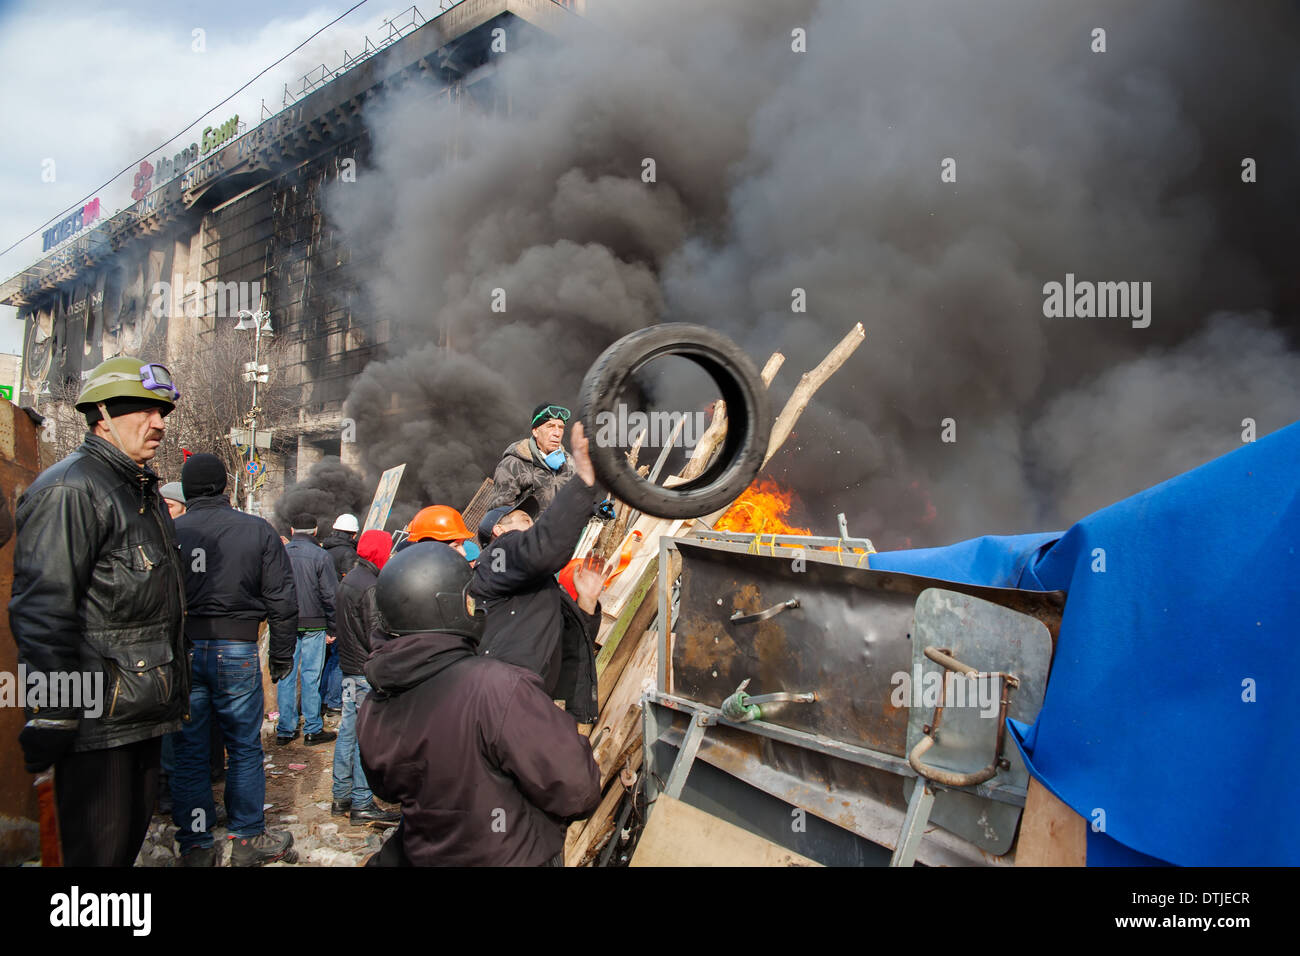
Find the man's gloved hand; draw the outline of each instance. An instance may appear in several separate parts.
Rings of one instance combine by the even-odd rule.
[[[594,515],[604,520],[613,520],[615,516],[615,511],[612,499],[608,498],[598,503],[593,510]]]
[[[284,660],[273,660],[269,661],[269,673],[273,684],[278,683],[279,680],[287,677],[293,668],[293,662],[291,658]]]
[[[19,735],[19,742],[24,755],[24,764],[27,771],[34,774],[45,771],[71,750],[77,733],[75,721],[68,721],[72,726],[64,727],[32,726],[32,721],[25,725]]]

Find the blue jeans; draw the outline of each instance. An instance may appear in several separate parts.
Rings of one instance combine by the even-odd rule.
[[[357,736],[357,716],[362,703],[370,691],[370,687],[363,675],[347,675],[342,678],[342,714],[334,754],[332,796],[335,801],[351,800],[353,809],[367,809],[373,805],[374,799],[362,766],[359,742]]]
[[[211,737],[210,720],[218,723],[230,761],[224,792],[231,836],[252,837],[264,832],[265,779],[261,733],[263,702],[261,670],[256,643],[239,641],[199,640],[190,654],[192,678],[188,717],[174,740],[173,770],[169,777],[173,803],[173,818],[179,830],[177,837],[183,853],[193,848],[211,846],[215,815],[210,766]]]
[[[341,708],[342,682],[342,676],[339,664],[338,649],[338,640],[333,643],[326,645],[326,654],[321,686],[321,692],[324,706],[337,709]]]
[[[302,689],[301,700],[305,734],[316,734],[323,730],[320,689],[325,647],[325,630],[300,631],[296,642],[291,672],[277,683],[277,703],[279,714],[276,730],[278,737],[291,737],[296,733],[299,710],[298,679],[301,674]]]

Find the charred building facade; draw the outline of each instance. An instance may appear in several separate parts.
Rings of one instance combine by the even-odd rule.
[[[354,378],[372,360],[385,356],[390,320],[362,306],[358,281],[368,250],[349,248],[325,213],[326,186],[365,173],[372,144],[363,116],[367,103],[408,83],[433,81],[458,108],[484,111],[509,110],[509,96],[493,67],[494,39],[529,32],[552,33],[583,6],[580,0],[462,0],[425,22],[415,7],[389,22],[389,36],[332,72],[322,68],[301,79],[302,89],[282,111],[254,125],[237,116],[217,117],[193,145],[141,165],[135,176],[134,204],[108,217],[93,203],[58,222],[45,236],[47,255],[0,286],[0,302],[16,307],[25,326],[20,403],[48,414],[62,413],[69,432],[80,431],[67,407],[91,369],[113,355],[133,354],[173,366],[183,393],[178,418],[191,413],[185,399],[209,400],[223,382],[242,415],[214,413],[204,435],[180,431],[196,449],[224,453],[240,483],[241,504],[249,481],[247,451],[231,443],[227,429],[249,425],[254,335],[228,335],[243,311],[269,313],[274,349],[261,336],[266,384],[259,398],[256,478],[258,511],[267,515],[281,492],[327,454],[353,463],[359,446],[349,440],[342,407]],[[167,478],[177,478],[181,458],[179,444],[157,462]],[[186,393],[185,369],[205,394]],[[279,407],[267,408],[266,395],[275,395]]]

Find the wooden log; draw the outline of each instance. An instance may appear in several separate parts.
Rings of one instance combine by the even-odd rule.
[[[657,643],[651,632],[644,636],[631,660],[627,665],[610,695],[592,734],[595,741],[594,754],[601,771],[602,787],[615,770],[614,759],[623,748],[629,736],[639,735],[640,700],[644,683],[655,676],[657,657]],[[638,718],[629,720],[628,714],[634,711]]]
[[[777,373],[782,366],[785,360],[784,354],[780,352],[774,352],[769,358],[761,371],[761,377],[765,386],[769,386]]]
[[[566,835],[565,866],[583,866],[593,861],[613,832],[616,811],[627,790],[617,779],[605,793],[600,804],[587,820],[574,822]],[[638,774],[643,760],[642,738],[638,735],[630,743],[619,764],[620,772],[625,769]]]
[[[714,403],[713,415],[710,424],[696,445],[691,458],[678,476],[665,481],[666,488],[700,476],[726,437],[727,417],[725,401],[719,400]],[[781,352],[774,352],[766,362],[761,372],[761,377],[765,386],[769,386],[786,359]]]
[[[633,738],[639,736],[641,724],[641,708],[639,703],[626,708],[617,718],[617,723],[611,722],[612,730],[603,734],[593,748],[593,757],[601,771],[601,790],[609,785],[619,767],[618,758],[629,746]]]
[[[805,409],[813,394],[839,369],[865,338],[864,326],[859,322],[849,332],[814,369],[804,374],[774,423],[764,463],[768,462],[789,436],[795,424]]]
[[[611,562],[617,561],[621,546],[626,539],[629,525],[637,515],[627,502],[615,501],[615,519],[607,524],[592,552],[607,565],[604,574],[608,575],[613,569]],[[642,465],[637,470],[638,475],[644,478],[648,472],[648,466]]]
[[[708,427],[698,441],[690,459],[678,477],[683,481],[690,480],[702,474],[712,457],[720,446],[725,437],[727,424],[726,406],[724,400],[717,400],[713,407],[713,415]],[[664,482],[667,487],[670,482]]]

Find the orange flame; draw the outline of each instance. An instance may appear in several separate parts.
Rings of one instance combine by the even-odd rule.
[[[811,530],[789,524],[786,519],[796,500],[793,490],[784,490],[771,478],[760,478],[742,494],[714,525],[715,530],[766,535],[777,534],[800,535],[811,535]]]

